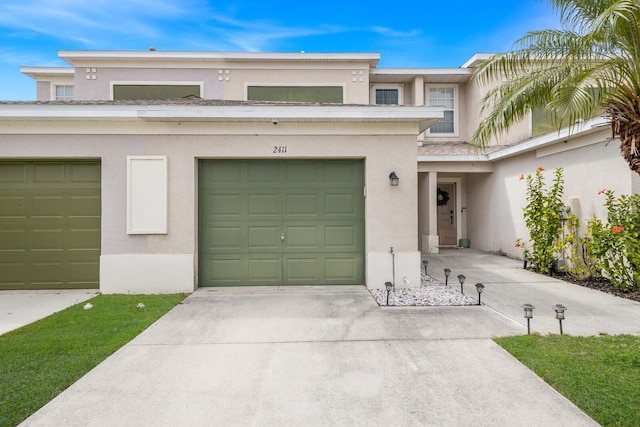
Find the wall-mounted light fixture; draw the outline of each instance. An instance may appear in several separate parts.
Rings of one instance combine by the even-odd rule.
[[[389,174],[390,184],[392,186],[398,186],[399,184],[399,178],[395,172],[396,171],[394,171]]]

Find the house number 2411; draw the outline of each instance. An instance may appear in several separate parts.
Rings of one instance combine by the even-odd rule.
[[[273,153],[276,154],[283,154],[287,153],[287,146],[274,146],[273,149]]]

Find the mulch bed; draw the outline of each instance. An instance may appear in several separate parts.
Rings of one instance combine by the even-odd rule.
[[[554,273],[553,277],[572,283],[576,284],[610,294],[623,298],[640,302],[640,289],[624,292],[615,287],[610,281],[605,278],[593,278],[586,280],[577,280],[568,275],[560,273]]]

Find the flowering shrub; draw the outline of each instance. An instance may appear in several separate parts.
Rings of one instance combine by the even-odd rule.
[[[562,201],[563,187],[562,168],[556,168],[554,179],[549,189],[545,187],[543,174],[544,168],[538,167],[534,175],[526,175],[527,195],[527,204],[524,210],[525,222],[529,232],[530,249],[520,238],[516,242],[516,247],[521,247],[525,258],[530,264],[532,270],[539,272],[546,272],[553,261],[556,244],[562,229],[562,217],[564,210],[564,205]]]
[[[640,288],[640,194],[635,194],[631,196],[621,195],[617,200],[612,190],[602,190],[597,194],[604,194],[606,198],[605,205],[608,211],[606,224],[597,219],[590,220],[588,225],[593,241],[593,252],[598,260],[598,265],[615,286],[624,291]]]

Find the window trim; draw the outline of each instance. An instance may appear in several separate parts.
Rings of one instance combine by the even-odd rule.
[[[190,85],[194,86],[196,85],[200,87],[200,98],[204,98],[204,81],[109,81],[110,87],[110,100],[114,100],[114,86],[121,85],[153,86],[169,85],[178,86],[186,86]]]
[[[453,90],[454,103],[453,110],[453,123],[454,129],[452,133],[431,133],[431,129],[427,129],[426,134],[427,135],[434,138],[444,138],[459,137],[459,85],[453,84],[429,84],[425,86],[425,103],[429,106],[431,106],[429,102],[429,90],[437,88],[452,88]]]
[[[73,82],[51,82],[50,85],[50,100],[53,101],[58,101],[56,91],[57,87],[68,86],[74,87],[73,88],[73,98],[69,100],[59,100],[63,102],[66,101],[74,100],[75,98],[75,86]]]
[[[328,82],[244,82],[244,101],[249,101],[248,96],[249,87],[255,86],[272,87],[284,86],[291,87],[342,87],[342,104],[346,104],[347,94],[347,85],[343,82],[334,83]]]
[[[372,84],[370,91],[370,105],[378,105],[376,102],[376,89],[396,89],[398,92],[398,105],[404,105],[403,92],[404,88],[402,84]],[[379,104],[382,105],[394,105],[392,104]]]

